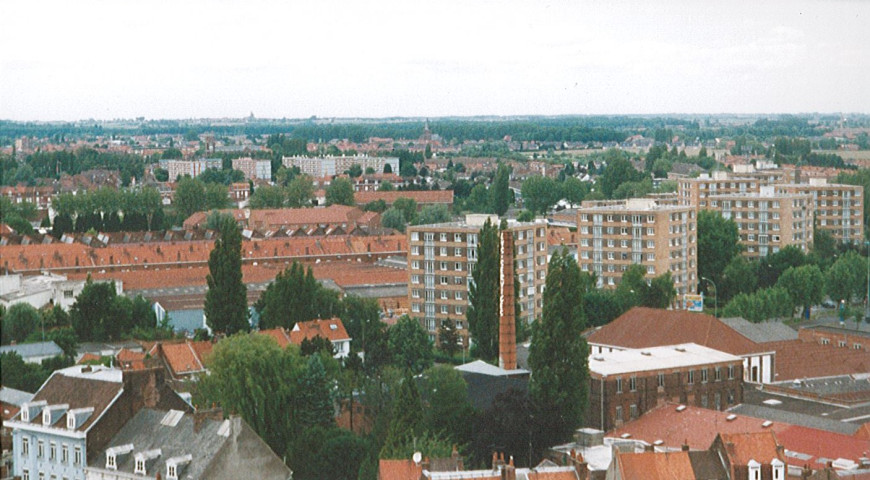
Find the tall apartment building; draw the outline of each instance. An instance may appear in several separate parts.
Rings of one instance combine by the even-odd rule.
[[[707,209],[719,212],[724,218],[733,220],[738,226],[739,241],[745,248],[743,255],[752,258],[764,257],[787,246],[792,245],[807,253],[812,240],[813,228],[813,202],[808,194],[777,192],[773,185],[761,187],[759,193],[751,192],[721,195],[711,195],[707,197],[708,205]]]
[[[775,185],[778,191],[795,194],[809,195],[814,205],[815,221],[815,227],[830,232],[835,239],[844,243],[861,244],[864,239],[863,200],[863,186],[840,184],[829,184],[825,178],[810,178],[808,183]]]
[[[623,273],[631,264],[639,264],[645,267],[648,279],[670,272],[678,295],[695,292],[697,287],[697,237],[695,208],[689,205],[661,204],[650,198],[639,198],[616,202],[584,202],[578,212],[577,220],[579,245],[578,253],[581,270],[596,273],[600,286],[615,287],[620,281]]]
[[[267,181],[271,180],[271,160],[258,160],[248,157],[244,157],[242,158],[237,158],[232,160],[232,169],[241,171],[244,175],[245,179],[253,180],[254,179],[258,179]]]
[[[712,195],[743,194],[759,191],[760,185],[765,184],[766,180],[756,178],[731,176],[727,171],[716,171],[711,174],[702,174],[697,178],[680,179],[678,183],[678,196],[682,201],[699,209],[709,209],[709,202],[706,198]]]
[[[408,264],[410,281],[409,294],[412,317],[419,319],[433,341],[437,341],[437,334],[442,320],[448,318],[454,321],[461,338],[463,349],[468,347],[468,334],[466,315],[469,304],[468,292],[476,262],[479,231],[488,217],[498,226],[498,217],[485,215],[468,215],[465,221],[409,227],[409,251]],[[515,274],[520,286],[518,299],[519,309],[516,316],[530,323],[541,314],[543,293],[547,269],[547,225],[543,222],[522,223],[510,221],[507,230],[513,234],[516,267]]]
[[[373,157],[361,155],[338,157],[334,156],[318,157],[286,156],[282,158],[282,165],[287,168],[298,167],[301,172],[316,178],[331,176],[344,173],[354,165],[359,165],[364,172],[370,168],[376,173],[384,173],[385,165],[390,165],[391,173],[399,173],[399,159],[395,157]]]
[[[171,159],[169,160],[164,159],[159,162],[160,167],[168,171],[168,177],[169,181],[174,181],[180,176],[186,175],[195,178],[208,169],[222,169],[222,160],[218,158],[214,159],[180,160]]]

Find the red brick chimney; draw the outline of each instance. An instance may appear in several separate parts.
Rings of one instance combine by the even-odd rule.
[[[512,232],[505,230],[500,231],[501,239],[500,293],[499,350],[499,367],[509,371],[517,369],[516,344],[516,325],[514,271],[514,244]]]
[[[509,456],[509,463],[502,468],[501,473],[501,480],[516,480],[516,470],[514,464],[513,456]]]

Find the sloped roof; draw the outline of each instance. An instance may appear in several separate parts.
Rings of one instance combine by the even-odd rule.
[[[0,347],[0,354],[10,352],[14,352],[21,356],[26,362],[28,358],[51,356],[55,356],[63,354],[63,350],[53,341],[44,342],[26,343],[14,345],[7,345]]]
[[[189,340],[181,343],[161,343],[158,351],[162,352],[162,356],[174,375],[184,375],[204,371],[205,369],[203,358],[206,354],[210,353],[213,347],[213,343],[206,341],[201,341],[197,342]]]
[[[732,354],[739,355],[774,350],[766,345],[759,345],[739,333],[715,317],[709,315],[679,310],[667,310],[642,307],[635,307],[606,325],[590,333],[587,338],[589,343],[639,349],[649,347],[671,345],[686,343],[694,343]]]
[[[752,323],[740,317],[734,317],[730,318],[721,318],[720,321],[724,323],[742,335],[757,343],[794,340],[798,339],[798,335],[797,331],[781,322],[775,321],[770,321],[758,323]]]
[[[843,348],[832,345],[823,345],[816,342],[797,340],[768,343],[764,346],[776,351],[776,369],[777,381],[844,375],[870,372],[870,350],[864,349]]]
[[[338,317],[325,320],[320,319],[303,322],[297,322],[290,333],[291,342],[300,346],[304,338],[310,340],[318,336],[325,338],[333,342],[351,340],[342,322]]]
[[[695,478],[688,452],[682,451],[665,454],[652,452],[634,453],[625,453],[617,451],[614,461],[618,463],[621,478],[630,479],[661,480],[684,479],[691,479]]]
[[[772,459],[777,458],[784,461],[777,449],[777,438],[773,431],[768,430],[759,432],[729,433],[721,433],[720,436],[725,447],[725,452],[729,456],[731,465],[746,465],[752,460],[764,464],[769,463]]]
[[[809,428],[801,426],[790,426],[776,433],[776,438],[788,451],[812,456],[801,463],[809,463],[813,469],[824,468],[828,459],[844,458],[849,459],[857,463],[861,457],[865,457],[870,450],[870,439],[863,439],[852,436]]]
[[[91,373],[97,378],[106,378],[102,374],[105,370],[97,368],[93,368],[88,371],[82,371],[90,367],[71,367],[53,373],[31,400],[35,402],[45,400],[48,405],[68,404],[70,409],[94,407],[94,411],[87,420],[80,425],[76,430],[87,431],[105,410],[109,408],[123,390],[123,382],[100,380],[88,377]],[[55,423],[59,425],[66,425],[66,416],[65,414]],[[31,423],[41,424],[42,420],[41,416],[37,416]],[[74,369],[79,369],[76,375],[69,374]]]
[[[870,422],[868,422],[863,424],[855,431],[854,436],[858,438],[863,439],[870,440]]]
[[[287,330],[281,327],[276,327],[278,328],[264,330],[260,330],[259,333],[270,336],[275,339],[279,346],[283,348],[292,343],[290,336]]]

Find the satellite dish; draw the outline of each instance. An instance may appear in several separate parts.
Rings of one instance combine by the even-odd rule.
[[[412,458],[415,464],[419,464],[420,463],[422,459],[422,455],[421,452],[414,452]]]

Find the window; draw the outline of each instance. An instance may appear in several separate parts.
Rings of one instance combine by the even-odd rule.
[[[38,479],[41,480],[45,480],[45,476],[44,472],[39,472],[38,475]]]
[[[447,270],[447,262],[440,262],[440,270],[445,271],[443,270]]]
[[[460,291],[455,291],[454,296],[455,300],[462,300],[462,292]]]
[[[441,305],[440,308],[440,313],[443,314],[447,314],[448,312],[448,306],[446,305]]]
[[[689,384],[693,384],[694,382],[694,370],[689,370],[687,376],[687,383]]]
[[[412,289],[411,294],[412,298],[420,298],[420,290],[418,289]]]
[[[412,307],[412,312],[417,313],[421,312],[420,311],[420,304],[418,303],[414,303],[410,306]]]
[[[51,442],[49,448],[49,461],[55,461],[56,459],[56,450],[57,450],[55,442]]]
[[[702,378],[702,383],[707,383],[708,381],[708,370],[709,369],[705,368],[701,370]]]
[[[701,405],[703,408],[707,408],[708,406],[708,397],[706,394],[701,396]]]
[[[634,393],[637,389],[637,378],[636,376],[632,376],[629,380],[630,391]]]
[[[68,446],[65,444],[63,444],[61,450],[61,463],[65,464],[68,463],[69,459],[68,452]]]
[[[463,255],[462,248],[455,248],[454,251],[454,256],[461,256]]]
[[[618,393],[622,393],[623,389],[622,383],[622,379],[621,378],[617,378],[616,381],[616,392]]]
[[[80,465],[82,461],[82,455],[81,448],[80,446],[76,446],[74,452],[74,465]]]
[[[44,455],[44,441],[40,440],[39,442],[38,440],[37,451],[37,458],[42,458]]]
[[[714,377],[715,381],[720,381],[721,379],[721,368],[719,367],[715,367],[714,372]]]
[[[419,255],[419,246],[412,246],[411,250],[411,254],[414,255]]]
[[[448,299],[448,292],[445,290],[441,290],[439,294],[441,299],[445,300]]]
[[[411,240],[414,241],[419,241],[419,232],[415,232],[417,231],[411,233]]]
[[[440,247],[439,252],[440,256],[447,256],[447,248],[445,247]]]
[[[420,283],[420,279],[419,275],[412,275],[411,278],[411,283],[414,284],[418,284]]]
[[[116,462],[116,456],[114,455],[107,455],[107,459],[106,466],[107,469],[117,469]]]
[[[27,456],[29,453],[29,438],[27,437],[22,437],[21,450],[22,456]]]
[[[68,299],[74,297],[74,293],[73,290],[64,290],[63,293],[64,298]]]
[[[440,284],[443,285],[447,285],[448,283],[448,277],[446,276],[441,276],[440,279]]]
[[[30,480],[30,477],[29,470],[25,469],[22,472],[22,479],[25,480]]]
[[[841,347],[846,347],[848,342],[841,340],[839,341],[838,342],[838,346]]]
[[[462,271],[462,263],[460,262],[456,262],[454,267],[455,271]]]
[[[729,380],[734,379],[734,367],[733,365],[729,365],[728,368],[728,378]]]
[[[455,314],[460,315],[462,314],[462,306],[456,305],[454,308],[454,310]]]
[[[462,234],[458,233],[454,233],[454,241],[457,242],[461,242],[462,240]]]
[[[146,474],[145,469],[145,464],[144,459],[139,458],[141,459],[136,459],[135,466],[135,473],[140,474]]]
[[[618,405],[615,409],[615,419],[617,422],[621,422],[623,420],[623,416],[622,407]]]
[[[657,386],[661,388],[664,388],[665,384],[665,376],[663,373],[659,373],[657,377]]]
[[[638,409],[636,404],[632,404],[631,406],[630,404],[630,418],[634,419],[638,417]]]

